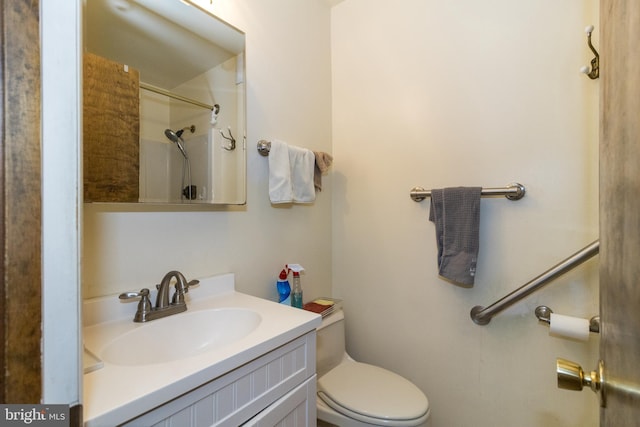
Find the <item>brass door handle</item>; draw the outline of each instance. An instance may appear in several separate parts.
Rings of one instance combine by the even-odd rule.
[[[599,361],[597,370],[592,371],[587,375],[579,364],[562,358],[557,358],[557,387],[563,389],[577,391],[581,391],[586,385],[599,396],[600,403],[601,407],[605,407],[605,400],[603,391],[604,387],[604,364],[602,360]]]

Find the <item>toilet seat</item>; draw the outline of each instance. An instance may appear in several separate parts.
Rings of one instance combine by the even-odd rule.
[[[352,361],[347,361],[337,366],[318,379],[318,396],[333,410],[356,420],[375,425],[412,426],[420,425],[429,417],[429,406],[427,398],[414,384],[402,377],[385,369],[373,365]]]

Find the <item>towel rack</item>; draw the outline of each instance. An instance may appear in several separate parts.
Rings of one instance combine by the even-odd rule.
[[[478,306],[473,307],[470,313],[473,322],[479,325],[486,325],[491,321],[492,317],[544,286],[554,279],[571,270],[599,253],[599,239],[582,249],[522,286],[494,303],[486,307]]]
[[[268,156],[270,151],[271,146],[271,142],[269,141],[263,140],[259,140],[257,144],[257,149],[259,153],[263,156]]]
[[[484,196],[504,196],[510,200],[518,200],[525,196],[526,189],[522,184],[516,183],[510,183],[507,187],[499,188],[482,188],[481,195]],[[431,196],[431,190],[426,190],[421,187],[415,187],[410,190],[410,198],[416,202],[420,202],[426,198]]]

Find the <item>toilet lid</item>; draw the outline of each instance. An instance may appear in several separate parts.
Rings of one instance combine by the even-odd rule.
[[[325,402],[336,410],[340,411],[336,404],[350,412],[367,417],[385,420],[413,420],[424,416],[429,410],[428,399],[413,383],[398,375],[380,367],[358,362],[345,362],[334,368],[318,380],[318,394]]]

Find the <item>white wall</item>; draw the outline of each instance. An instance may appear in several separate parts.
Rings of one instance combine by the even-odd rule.
[[[346,0],[332,8],[333,122],[334,131],[333,294],[344,299],[347,321],[348,349],[354,358],[384,366],[411,378],[429,397],[435,427],[501,426],[578,427],[598,425],[598,403],[592,392],[575,393],[556,389],[555,357],[567,357],[592,370],[597,362],[597,338],[587,344],[548,337],[548,328],[538,324],[533,312],[537,305],[546,304],[559,313],[588,317],[598,313],[597,261],[592,260],[493,319],[488,326],[474,325],[468,315],[474,305],[488,305],[598,238],[598,84],[577,71],[592,58],[586,46],[585,25],[598,23],[598,0],[496,0],[474,1],[405,0],[400,3],[377,0]],[[437,277],[434,226],[428,221],[429,199],[417,204],[408,197],[411,187],[481,186],[498,188],[516,180],[526,186],[526,197],[514,203],[503,198],[481,200],[480,256],[474,289],[457,287]]]
[[[275,280],[285,263],[299,263],[307,267],[303,285],[306,299],[331,294],[331,176],[324,177],[324,188],[312,206],[273,207],[268,200],[268,159],[257,154],[256,144],[259,139],[277,139],[314,150],[331,152],[330,7],[324,0],[299,1],[295,0],[253,0],[215,1],[213,7],[205,0],[201,4],[246,33],[247,111],[247,205],[200,212],[149,212],[140,208],[93,204],[84,206],[83,297],[110,294],[152,286],[169,270],[178,269],[190,278],[235,271],[238,290],[276,300]]]

